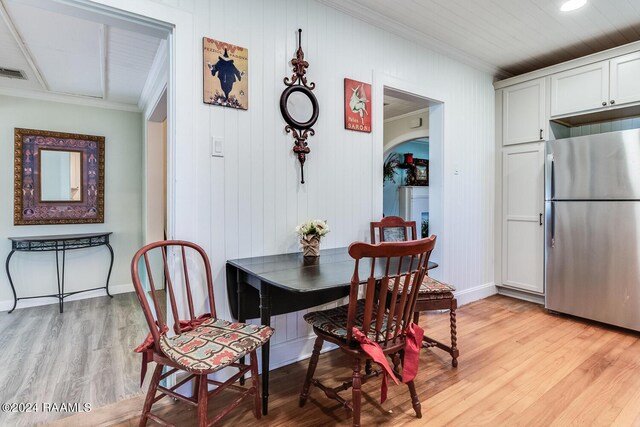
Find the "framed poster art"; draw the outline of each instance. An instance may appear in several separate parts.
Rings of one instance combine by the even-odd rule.
[[[415,177],[415,185],[422,186],[429,186],[429,160],[425,159],[419,159],[414,159]]]
[[[346,78],[344,80],[344,90],[345,106],[344,117],[345,129],[363,132],[370,133],[372,128],[371,125],[372,121],[371,116],[371,85],[369,84]]]
[[[247,110],[249,97],[248,90],[248,49],[209,38],[203,36],[203,103]]]

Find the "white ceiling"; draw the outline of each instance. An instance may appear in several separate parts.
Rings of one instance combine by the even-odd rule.
[[[640,0],[588,0],[586,7],[570,12],[559,12],[563,0],[393,0],[319,0],[324,3],[437,51],[490,72],[499,77],[506,77],[520,74],[635,41],[640,40]]]
[[[634,41],[640,40],[640,0],[589,0],[584,8],[564,14],[558,9],[563,0],[393,0],[319,0],[368,22],[501,77],[516,75]],[[155,28],[82,10],[62,1],[40,0],[0,0],[0,67],[23,70],[29,80],[0,78],[0,88],[73,95],[128,105],[138,104],[150,70],[167,33]],[[400,115],[397,111],[392,107],[389,114]]]
[[[112,104],[137,106],[156,57],[164,46],[163,41],[168,34],[131,21],[127,21],[47,0],[0,0],[0,67],[22,70],[27,74],[27,80],[0,78],[0,88],[52,93],[107,101]]]
[[[408,94],[405,94],[385,88],[384,95],[384,109],[383,107],[384,120],[390,119],[410,113],[428,108],[428,101],[422,99]]]

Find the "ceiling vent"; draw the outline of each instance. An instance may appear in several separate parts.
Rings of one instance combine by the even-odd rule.
[[[26,75],[24,71],[0,67],[0,77],[2,77],[14,79],[20,79],[25,80],[27,79]]]

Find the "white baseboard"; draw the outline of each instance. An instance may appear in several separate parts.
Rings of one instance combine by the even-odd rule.
[[[545,304],[545,299],[544,295],[540,295],[534,294],[527,292],[509,288],[501,286],[498,286],[498,294],[507,296],[527,301],[538,304],[543,305]]]
[[[497,288],[494,283],[488,283],[479,286],[454,292],[456,298],[459,306],[460,306],[479,300],[486,298],[497,293],[498,292]]]
[[[270,370],[271,370],[310,358],[313,348],[315,340],[318,337],[312,333],[308,336],[299,338],[292,340],[279,343],[271,346],[270,351]],[[338,348],[335,344],[324,342],[321,353],[322,353]],[[262,367],[260,365],[260,372],[262,371]]]
[[[41,298],[19,300],[16,309],[55,304],[58,304],[58,299],[51,297],[45,297]],[[75,294],[65,298],[65,302],[93,298],[107,295],[104,289],[98,289],[96,290]],[[109,286],[109,290],[112,295],[130,292],[134,292],[133,283],[126,283],[128,284],[112,285]],[[9,300],[0,301],[0,312],[12,310],[11,309],[14,303],[13,299]]]

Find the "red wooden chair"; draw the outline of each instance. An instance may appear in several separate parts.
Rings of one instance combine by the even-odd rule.
[[[453,294],[455,290],[453,286],[440,282],[426,275],[422,284],[416,305],[414,323],[418,323],[420,311],[449,310],[450,316],[450,324],[451,344],[447,345],[425,335],[423,343],[424,348],[436,347],[448,352],[452,358],[452,366],[457,367],[458,363],[459,351],[457,347],[457,334],[456,317],[457,301]],[[388,241],[398,241],[415,240],[417,236],[415,221],[406,221],[402,218],[397,216],[388,216],[377,222],[371,222],[370,230],[372,243]]]
[[[311,325],[317,336],[299,402],[302,408],[308,398],[311,384],[323,390],[327,397],[337,400],[352,413],[354,426],[360,426],[361,398],[361,385],[370,378],[381,373],[376,371],[361,373],[362,361],[372,358],[368,350],[372,342],[378,344],[380,360],[386,361],[386,357],[391,357],[395,368],[391,371],[397,375],[400,363],[404,365],[403,376],[410,365],[405,363],[407,331],[413,330],[411,326],[419,285],[426,273],[429,256],[435,245],[435,235],[430,238],[407,242],[372,244],[357,242],[348,247],[350,256],[355,259],[355,266],[350,288],[349,304],[327,310],[307,313],[303,318]],[[344,352],[353,357],[352,380],[333,388],[327,387],[313,377],[324,340],[336,344]],[[405,378],[410,393],[412,404],[417,417],[421,419],[421,407],[413,381],[408,374]],[[361,281],[360,269],[368,272],[364,299],[357,299]],[[337,393],[352,388],[352,399],[349,403]],[[416,357],[413,367],[417,370],[417,358],[420,348],[417,342],[414,353]],[[377,282],[382,284],[378,291]]]
[[[270,327],[230,322],[216,318],[216,313],[211,270],[207,255],[201,247],[190,242],[175,240],[168,240],[149,244],[140,249],[133,257],[131,270],[134,287],[151,332],[144,343],[135,350],[143,354],[142,381],[146,370],[146,364],[153,361],[156,365],[145,401],[139,425],[145,426],[149,418],[163,425],[173,425],[151,413],[151,406],[164,397],[169,396],[197,407],[198,427],[212,425],[245,399],[253,397],[254,401],[253,408],[256,419],[261,417],[256,349],[268,341],[273,332]],[[208,399],[219,394],[224,389],[234,390],[241,395],[209,422],[207,418]],[[190,285],[193,278],[205,285],[209,312],[198,316],[195,311],[194,290]],[[226,367],[235,368],[239,371],[223,382],[211,379],[207,376]],[[171,388],[160,386],[160,381],[179,371],[186,371],[186,377],[182,378]],[[177,389],[192,380],[195,390],[193,398],[178,393]],[[186,320],[180,318],[177,297],[185,298],[188,308]],[[251,370],[251,386],[247,388],[233,384]],[[169,333],[168,320],[164,313],[168,310],[165,302],[169,300],[174,334]],[[160,291],[156,289],[154,283],[160,283],[166,279],[166,300]],[[190,274],[188,266],[201,262],[204,271],[194,271]],[[249,365],[237,362],[247,354],[251,357]],[[162,259],[158,269],[152,268],[153,261]],[[142,283],[146,279],[150,292],[144,291]],[[165,277],[152,277],[155,270]],[[209,392],[209,385],[218,386]],[[172,261],[170,267],[168,256]]]

